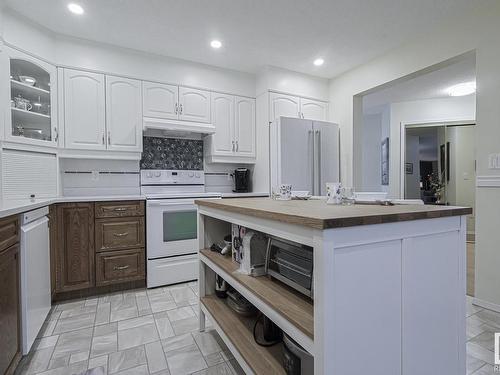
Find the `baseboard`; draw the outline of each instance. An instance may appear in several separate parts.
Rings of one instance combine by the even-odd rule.
[[[485,301],[478,298],[474,297],[472,303],[477,306],[500,313],[500,304],[496,304],[491,302]]]
[[[73,291],[61,292],[55,293],[52,297],[52,302],[59,302],[72,299],[78,299],[91,297],[114,292],[130,290],[131,289],[146,288],[146,280],[144,279],[142,280],[130,281],[109,285],[78,290]]]

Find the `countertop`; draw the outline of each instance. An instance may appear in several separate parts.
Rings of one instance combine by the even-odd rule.
[[[22,213],[53,204],[58,203],[84,202],[103,201],[116,201],[139,200],[144,200],[147,198],[143,195],[100,195],[98,196],[65,196],[50,198],[29,199],[7,200],[0,203],[0,218]],[[263,197],[268,196],[268,193],[221,193],[222,198],[249,197]]]
[[[267,198],[236,198],[234,199],[210,200],[199,199],[194,202],[198,205],[246,215],[274,220],[282,222],[320,229],[337,228],[364,225],[447,217],[452,216],[467,215],[472,213],[472,209],[465,207],[418,205],[397,205],[391,206],[369,205],[354,205],[350,206],[334,205],[329,205],[323,200],[300,200],[280,201]]]
[[[3,201],[0,205],[0,218],[1,218],[29,211],[56,203],[84,202],[103,201],[116,201],[139,200],[145,200],[145,196],[139,195],[113,195],[109,196],[66,196],[50,198],[30,199],[9,200]]]
[[[257,192],[239,193],[232,192],[230,193],[222,193],[222,198],[236,198],[255,197],[269,197],[269,193],[267,192]]]

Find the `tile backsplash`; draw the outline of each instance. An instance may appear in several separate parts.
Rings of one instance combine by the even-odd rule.
[[[144,136],[143,139],[143,151],[140,163],[140,169],[169,169],[192,170],[203,170],[203,140],[181,139]]]

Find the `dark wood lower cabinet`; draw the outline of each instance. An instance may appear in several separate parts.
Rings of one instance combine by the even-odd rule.
[[[55,287],[53,300],[82,297],[107,291],[111,288],[115,289],[122,284],[124,288],[141,286],[140,282],[145,280],[145,229],[144,202],[136,201],[107,202],[63,203],[54,205],[49,212],[51,240],[51,251],[55,260],[51,266],[53,274]]]
[[[56,209],[57,225],[56,264],[56,292],[64,292],[81,289],[89,288],[95,286],[94,247],[94,203],[64,203],[58,204]]]
[[[107,285],[127,281],[140,280],[145,278],[145,255],[143,249],[123,250],[119,251],[103,252],[96,254],[96,285],[98,286]]]
[[[19,262],[19,244],[16,244],[0,252],[0,374],[13,374],[21,356],[20,341],[20,305]]]

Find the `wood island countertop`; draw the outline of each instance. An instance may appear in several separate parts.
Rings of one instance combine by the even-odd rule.
[[[280,201],[267,198],[236,198],[228,200],[199,199],[194,201],[197,205],[262,218],[319,229],[324,229],[376,224],[457,216],[472,214],[472,209],[467,207],[423,205],[400,205],[388,206],[359,204],[348,206],[326,204],[325,200],[300,200]]]

